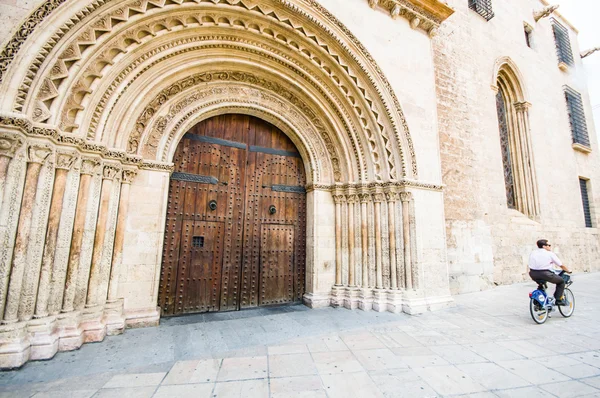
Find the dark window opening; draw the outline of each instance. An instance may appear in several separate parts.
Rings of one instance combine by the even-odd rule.
[[[476,12],[488,21],[494,17],[494,13],[492,9],[492,0],[469,0],[469,8]]]
[[[567,109],[569,118],[572,135],[573,144],[580,144],[589,147],[590,145],[586,121],[581,94],[567,86],[564,86],[564,93],[567,105]]]
[[[588,180],[579,177],[579,181],[583,206],[584,215],[585,221],[585,226],[589,228],[593,227],[592,220],[589,201],[588,190]]]
[[[511,155],[509,137],[509,133],[507,121],[506,107],[502,90],[500,88],[496,96],[498,120],[499,126],[501,150],[502,157],[507,203],[508,207],[514,209],[516,208],[515,190],[514,183]]]
[[[568,30],[564,26],[554,19],[552,19],[552,23],[555,40],[555,44],[558,58],[560,62],[570,66],[574,64],[573,56],[570,41],[569,34]]]
[[[194,236],[192,239],[192,247],[199,248],[205,247],[204,246],[204,236]]]

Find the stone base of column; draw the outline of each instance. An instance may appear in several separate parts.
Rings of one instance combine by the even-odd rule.
[[[328,293],[306,293],[303,297],[303,302],[307,307],[315,309],[318,308],[323,308],[327,307],[331,305],[331,295]]]
[[[84,341],[83,329],[80,324],[80,311],[71,311],[73,312],[62,313],[57,316],[57,328],[59,339],[59,351],[71,351],[80,348]]]
[[[104,317],[106,325],[106,331],[107,335],[115,335],[122,334],[125,328],[125,317],[123,309],[124,301],[123,299],[117,299],[116,301],[112,302],[106,304],[104,308]]]
[[[359,297],[360,291],[358,287],[354,286],[355,287],[347,287],[345,293],[343,304],[345,308],[353,310],[358,308],[359,306]]]
[[[24,363],[28,361],[30,357],[30,343],[25,322],[20,322],[3,325],[0,325],[0,369],[12,369],[21,367]]]
[[[59,333],[58,333],[56,317],[52,316],[30,320],[28,323],[27,330],[29,334],[31,347],[30,348],[30,360],[37,360],[50,359],[58,352],[59,346]]]
[[[346,287],[340,285],[340,286],[335,285],[332,287],[331,296],[331,301],[330,305],[334,307],[343,306],[344,302],[344,298],[346,294]]]
[[[387,311],[387,291],[383,289],[373,289],[373,310],[378,312],[382,312]]]
[[[358,308],[364,311],[369,311],[373,309],[373,293],[372,295],[373,290],[369,288],[363,288],[359,290],[358,301]]]
[[[405,313],[413,315],[423,313],[429,311],[433,311],[454,306],[454,300],[450,295],[429,297],[425,298],[417,296],[417,292],[413,291],[406,291],[403,300],[402,308]]]
[[[401,313],[403,310],[403,296],[402,291],[398,290],[388,290],[387,293],[387,311],[394,313]]]
[[[102,304],[97,306],[85,308],[82,312],[81,318],[81,327],[83,328],[84,340],[85,343],[102,341],[105,337],[107,333],[106,326],[104,319],[104,309]]]
[[[135,328],[153,326],[158,326],[160,321],[160,307],[154,307],[146,309],[134,309],[125,311],[125,320],[126,328]]]

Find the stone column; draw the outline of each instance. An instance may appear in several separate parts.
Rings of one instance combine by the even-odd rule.
[[[93,307],[104,303],[105,297],[101,298],[97,296],[102,282],[101,267],[102,256],[107,226],[110,199],[112,192],[113,182],[119,171],[119,169],[112,165],[105,165],[103,168],[103,177],[101,189],[100,206],[96,225],[92,259],[86,304],[86,307]]]
[[[83,159],[81,165],[81,175],[77,201],[76,207],[76,211],[71,242],[65,287],[63,298],[63,305],[62,312],[70,312],[74,310],[74,302],[77,285],[77,280],[80,262],[81,249],[85,226],[90,189],[90,184],[95,170],[99,163],[97,159]]]
[[[75,153],[61,152],[57,152],[54,185],[51,202],[42,261],[35,312],[35,318],[40,318],[48,316],[48,303],[50,292],[50,286],[53,270],[57,239],[60,221],[62,214],[64,196],[68,173],[76,159]]]
[[[389,243],[390,269],[391,289],[398,289],[397,278],[397,270],[396,247],[395,220],[395,209],[397,198],[397,192],[386,192],[386,197],[388,208],[388,221]]]
[[[361,207],[361,244],[362,278],[362,288],[368,288],[369,286],[368,253],[368,217],[367,204],[370,199],[370,194],[366,193],[361,193],[359,196]]]
[[[27,263],[27,251],[31,229],[33,210],[36,200],[39,176],[44,162],[48,158],[52,151],[50,147],[39,145],[31,145],[28,149],[28,163],[26,173],[25,182],[18,224],[11,271],[3,323],[10,323],[17,322],[24,273]]]
[[[381,203],[384,199],[383,194],[378,192],[373,195],[374,207],[375,236],[375,247],[376,269],[376,289],[383,289],[382,255],[382,243],[381,241],[382,237],[381,233],[382,229],[381,224]]]
[[[335,208],[335,212],[336,234],[335,238],[336,246],[336,269],[335,286],[342,286],[342,208],[341,208],[345,198],[343,195],[335,194],[334,196]]]
[[[348,246],[349,254],[348,277],[348,286],[352,287],[356,287],[355,278],[355,269],[356,265],[355,258],[355,222],[354,217],[355,209],[354,205],[356,201],[356,195],[350,194],[347,201],[348,205]]]
[[[124,238],[126,227],[126,223],[128,212],[129,196],[130,186],[137,172],[136,170],[123,170],[122,175],[121,191],[119,203],[117,225],[115,234],[114,249],[111,264],[112,264],[111,268],[107,303],[112,303],[117,300],[119,276],[123,250]]]
[[[2,135],[0,138],[0,209],[2,208],[2,204],[4,195],[8,170],[9,165],[17,150],[21,145],[22,141],[19,137],[8,135]]]
[[[10,163],[19,148],[22,144],[22,140],[18,137],[11,135],[2,135],[0,138],[0,210],[2,209],[4,201],[9,200],[8,196],[5,200],[6,182]],[[0,321],[3,317],[6,297],[8,289],[8,284],[10,272],[10,261],[7,261],[8,263],[6,267],[0,265]]]
[[[410,226],[409,205],[412,195],[410,192],[401,192],[400,197],[402,204],[402,214],[403,234],[404,256],[405,276],[406,280],[405,283],[406,289],[413,289],[412,272],[411,245],[410,232]]]

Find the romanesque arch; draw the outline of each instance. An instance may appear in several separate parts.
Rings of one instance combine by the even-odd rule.
[[[441,186],[418,182],[417,158],[401,106],[384,74],[361,43],[331,14],[314,0],[271,1],[235,0],[100,0],[90,3],[78,0],[47,0],[29,16],[0,54],[0,173],[3,192],[0,210],[2,250],[0,254],[0,318],[16,332],[14,363],[50,357],[58,350],[74,349],[86,341],[100,341],[106,333],[120,333],[126,325],[158,323],[156,280],[161,267],[153,253],[162,246],[168,179],[175,149],[183,134],[197,122],[223,113],[240,113],[259,117],[281,129],[296,145],[304,162],[308,184],[306,302],[310,306],[337,304],[355,308],[402,311],[402,289],[419,290],[422,272],[416,265],[413,187],[441,191]]]

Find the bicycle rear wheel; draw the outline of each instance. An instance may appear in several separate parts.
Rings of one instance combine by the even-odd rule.
[[[538,302],[534,299],[532,299],[534,298],[530,299],[530,312],[533,319],[537,324],[542,324],[547,320],[548,316],[548,310],[544,306],[540,306]]]
[[[564,295],[565,299],[568,303],[568,305],[566,306],[558,306],[559,311],[563,317],[569,317],[574,313],[575,305],[575,301],[574,296],[571,290],[567,288],[565,288]]]

